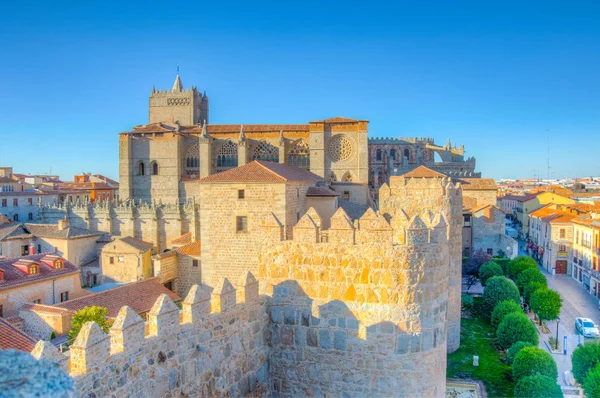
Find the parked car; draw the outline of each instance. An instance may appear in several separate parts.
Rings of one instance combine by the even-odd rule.
[[[576,318],[576,329],[585,337],[600,337],[600,332],[598,328],[591,319],[587,318]]]

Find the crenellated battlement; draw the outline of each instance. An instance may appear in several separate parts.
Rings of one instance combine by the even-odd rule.
[[[122,307],[107,335],[94,321],[86,323],[70,348],[68,358],[46,342],[40,341],[32,353],[37,359],[44,358],[61,364],[75,379],[76,387],[80,395],[94,394],[98,396],[133,396],[143,391],[143,396],[163,396],[168,392],[174,395],[185,394],[196,396],[230,395],[235,396],[265,392],[267,379],[267,355],[266,332],[268,323],[265,300],[259,297],[258,282],[249,272],[234,286],[227,278],[211,291],[205,286],[194,285],[181,304],[181,310],[165,293],[159,297],[149,313],[146,322],[128,306]]]
[[[410,143],[415,144],[419,143],[430,144],[434,144],[434,138],[428,137],[422,137],[379,137],[369,138],[369,144],[379,144],[383,145],[388,144],[393,144]]]

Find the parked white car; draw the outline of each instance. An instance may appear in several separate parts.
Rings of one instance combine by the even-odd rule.
[[[576,318],[576,329],[585,337],[600,337],[600,332],[598,328],[591,319],[587,318]]]

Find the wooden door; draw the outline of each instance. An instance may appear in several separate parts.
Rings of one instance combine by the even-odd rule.
[[[556,274],[566,274],[567,272],[567,261],[565,260],[557,260],[556,263]]]

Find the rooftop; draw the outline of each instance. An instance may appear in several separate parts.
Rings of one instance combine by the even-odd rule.
[[[283,183],[293,181],[302,181],[314,183],[323,179],[323,178],[307,170],[285,164],[256,160],[247,164],[208,176],[199,180],[200,183],[239,182],[254,182]]]
[[[129,246],[134,248],[142,252],[145,252],[152,249],[154,245],[153,243],[147,242],[134,238],[130,236],[125,236],[127,237],[123,237],[117,238],[117,239]]]
[[[27,284],[43,281],[73,274],[79,273],[79,268],[63,258],[63,267],[59,269],[55,269],[40,260],[49,254],[42,253],[28,256],[0,260],[0,270],[4,270],[4,280],[0,282],[0,290],[8,289]],[[29,275],[12,265],[18,262],[21,264],[29,261],[32,261],[40,265],[38,274]]]
[[[306,194],[307,197],[337,197],[341,195],[337,192],[327,187],[309,187]]]
[[[180,254],[185,255],[194,255],[199,256],[201,253],[201,242],[199,241],[195,241],[197,242],[192,242],[184,245],[175,249],[176,252]]]
[[[445,178],[448,177],[444,174],[433,170],[425,166],[421,165],[410,171],[400,176],[406,178]]]
[[[33,235],[37,237],[61,239],[67,239],[102,236],[105,233],[67,225],[62,231],[57,224],[37,224],[25,223],[25,228]]]
[[[171,243],[173,245],[184,245],[192,242],[192,236],[191,232],[189,232],[187,233],[182,235],[172,240]]]
[[[494,179],[488,178],[461,178],[462,185],[463,191],[482,190],[492,190],[496,191],[498,188],[496,183]]]
[[[14,326],[2,318],[0,316],[0,349],[5,350],[10,349],[14,349],[27,352],[31,352],[34,348],[37,342],[34,338]]]
[[[111,289],[92,294],[87,296],[64,302],[56,305],[56,307],[67,309],[71,311],[77,311],[87,306],[100,306],[108,308],[108,316],[112,317],[116,317],[121,307],[126,305],[130,307],[139,314],[149,312],[156,301],[161,294],[166,294],[175,302],[182,300],[179,296],[161,284],[158,277],[154,277],[143,281],[133,282]]]

